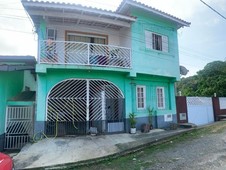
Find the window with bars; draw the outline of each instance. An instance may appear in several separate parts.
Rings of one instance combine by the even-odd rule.
[[[136,91],[137,105],[137,109],[145,109],[146,105],[145,107],[146,103],[146,87],[144,86],[138,86],[136,87]]]
[[[165,109],[165,100],[164,87],[157,87],[156,94],[157,92],[157,108],[160,109]]]
[[[156,50],[162,51],[162,36],[158,35],[153,33],[152,36],[152,48]]]
[[[146,47],[147,49],[151,49],[160,51],[167,52],[169,51],[168,46],[169,48],[168,41],[168,37],[164,35],[162,35],[148,31],[145,31],[145,39]]]

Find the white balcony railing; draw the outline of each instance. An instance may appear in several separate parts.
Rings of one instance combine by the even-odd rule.
[[[40,41],[39,48],[39,56],[38,61],[39,63],[54,64],[68,64],[79,65],[104,66],[124,68],[130,68],[131,66],[131,52],[130,48],[121,47],[109,45],[96,44],[86,43],[67,41],[58,41],[46,40],[44,41]]]

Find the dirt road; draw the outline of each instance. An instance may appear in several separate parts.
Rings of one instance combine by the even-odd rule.
[[[122,157],[113,160],[90,166],[85,167],[81,167],[78,169],[96,169],[119,170],[124,169],[133,170],[137,169],[138,170],[226,170],[226,122],[221,122],[212,126],[206,127],[202,129],[195,130],[186,134],[173,139],[163,144],[156,146],[151,146],[146,148],[141,151]]]
[[[152,155],[150,160],[147,157],[147,161],[151,161],[155,162],[154,164],[145,168],[145,169],[156,170],[160,169],[171,170],[216,170],[220,169],[225,170],[226,168],[226,121],[224,124],[220,124],[212,128],[209,128],[209,132],[200,133],[196,139],[188,139],[169,148],[161,151]]]

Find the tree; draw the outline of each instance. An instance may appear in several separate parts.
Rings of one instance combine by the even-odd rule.
[[[213,96],[215,92],[218,96],[226,96],[226,62],[220,61],[215,61],[210,63],[209,63],[205,66],[203,70],[198,71],[196,75],[190,77],[184,78],[182,78],[180,82],[177,83],[176,88],[177,86],[177,91],[181,91],[183,96]]]

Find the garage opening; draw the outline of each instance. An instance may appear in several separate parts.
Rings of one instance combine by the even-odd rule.
[[[98,134],[120,132],[124,132],[124,121],[125,113],[124,115],[125,106],[124,97],[121,91],[117,86],[110,82],[105,80],[76,79],[69,79],[61,82],[55,85],[50,91],[47,97],[47,106],[46,111],[47,113],[45,131],[47,135],[55,135],[59,136],[72,135],[81,135],[91,133]]]

